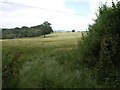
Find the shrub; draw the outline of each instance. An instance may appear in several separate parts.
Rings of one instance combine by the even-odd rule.
[[[103,5],[100,7],[99,8],[99,12],[95,21],[92,25],[89,25],[89,31],[87,36],[84,36],[84,39],[80,41],[79,46],[78,52],[79,56],[79,59],[76,61],[82,66],[88,68],[94,71],[94,76],[96,77],[98,84],[102,85],[105,87],[120,87],[120,64],[119,66],[120,60],[120,2],[117,2],[117,4],[114,4],[114,2],[112,2],[112,6],[110,7],[106,6],[108,5]]]

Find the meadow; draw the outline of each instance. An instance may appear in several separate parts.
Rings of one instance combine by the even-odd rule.
[[[0,41],[2,43],[2,84],[3,88],[61,88],[82,88],[93,87],[97,87],[96,82],[91,76],[91,74],[89,70],[85,69],[78,69],[79,65],[75,64],[75,63],[74,59],[78,59],[72,54],[75,54],[75,50],[77,49],[77,45],[81,38],[81,33],[79,32],[73,32],[75,33],[69,32],[65,32],[63,33],[54,33],[47,35],[46,34],[46,38],[43,38],[43,36],[30,38],[12,39],[7,39]]]
[[[76,32],[74,33],[70,32],[58,33],[54,33],[47,35],[46,34],[46,38],[43,38],[44,36],[28,38],[22,38],[20,37],[16,39],[4,39],[0,41],[1,44],[2,42],[2,48],[0,48],[0,51],[2,51],[2,87],[5,88],[120,88],[120,2],[115,3],[113,2],[112,1],[111,6],[103,5],[100,6],[96,15],[98,19],[95,19],[93,24],[88,26],[88,31],[84,33]]]

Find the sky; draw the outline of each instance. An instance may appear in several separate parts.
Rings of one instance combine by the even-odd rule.
[[[93,23],[93,19],[97,18],[96,17],[95,13],[96,13],[101,2],[103,3],[107,2],[108,6],[112,0],[109,0],[0,0],[0,28],[12,28],[26,26],[30,27],[33,26],[39,25],[46,21],[50,22],[52,25],[50,26],[54,29],[52,30],[65,30],[70,31],[74,29],[77,31],[86,31],[88,27],[88,25]],[[113,0],[114,1],[116,2],[116,0]]]

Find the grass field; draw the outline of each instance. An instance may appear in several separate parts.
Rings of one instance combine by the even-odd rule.
[[[76,65],[74,60],[76,57],[72,54],[75,54],[74,50],[77,48],[77,44],[81,37],[81,33],[80,32],[76,33],[69,32],[65,32],[63,33],[53,33],[49,35],[46,35],[46,38],[43,38],[43,36],[39,37],[30,38],[12,39],[8,39],[0,41],[1,43],[2,41],[2,64],[3,68],[2,71],[3,77],[2,75],[3,81],[3,88],[9,87],[24,88],[49,88],[47,87],[58,88],[60,87],[65,88],[69,88],[88,87],[97,87],[95,80],[91,78],[90,73],[91,72],[81,69],[76,69],[75,66]]]

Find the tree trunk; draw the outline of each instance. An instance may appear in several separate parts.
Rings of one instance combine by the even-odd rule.
[[[44,33],[44,37],[45,39],[45,35]]]

